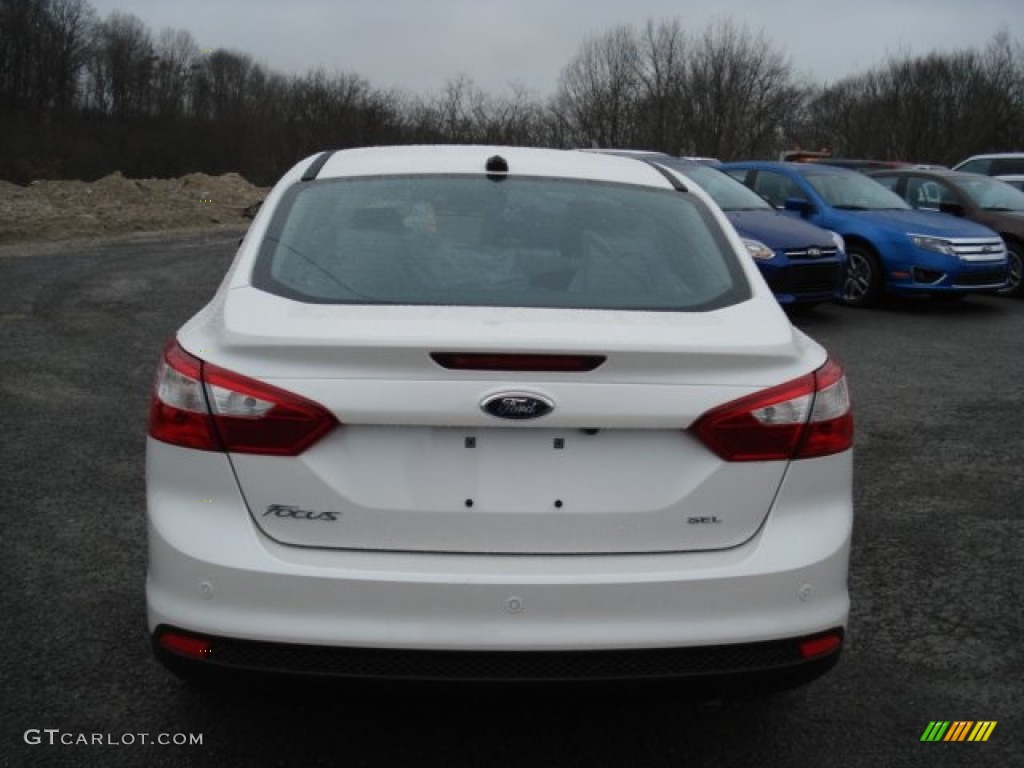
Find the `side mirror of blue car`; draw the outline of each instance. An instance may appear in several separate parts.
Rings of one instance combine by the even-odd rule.
[[[784,209],[790,211],[798,213],[803,217],[807,217],[817,212],[816,208],[810,201],[800,198],[792,197],[786,199],[784,203]]]

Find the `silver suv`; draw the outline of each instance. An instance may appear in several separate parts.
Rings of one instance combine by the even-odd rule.
[[[1024,152],[981,154],[970,157],[953,167],[953,170],[962,172],[975,173],[992,176],[1000,176],[1016,174],[1024,174]]]

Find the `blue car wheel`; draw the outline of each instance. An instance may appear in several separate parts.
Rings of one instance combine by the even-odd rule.
[[[881,272],[878,257],[868,246],[857,243],[848,243],[846,251],[848,260],[847,269],[842,291],[842,302],[850,306],[863,307],[876,303],[881,294]]]
[[[1024,295],[1024,281],[1022,281],[1022,255],[1024,255],[1024,247],[1019,241],[1006,239],[1008,263],[1008,278],[1006,287],[1000,289],[998,293],[1005,296],[1019,297]]]

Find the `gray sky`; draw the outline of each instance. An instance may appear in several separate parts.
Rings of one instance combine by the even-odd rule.
[[[790,57],[795,73],[820,84],[865,71],[891,54],[917,54],[985,46],[1001,28],[1024,41],[1024,0],[691,0],[173,0],[88,0],[102,18],[114,9],[137,15],[156,35],[164,26],[188,30],[202,48],[228,48],[247,53],[269,69],[285,74],[300,74],[315,68],[362,75],[376,88],[398,88],[424,96],[439,91],[449,79],[462,74],[495,96],[514,83],[545,97],[554,91],[561,71],[587,37],[598,35],[620,24],[642,25],[648,20],[679,19],[688,30],[702,32],[712,21],[728,18],[765,37]]]

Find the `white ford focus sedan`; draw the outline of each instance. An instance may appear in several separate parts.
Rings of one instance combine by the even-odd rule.
[[[148,620],[156,656],[177,673],[262,672],[334,677],[434,680],[611,680],[676,678],[700,687],[783,687],[813,679],[837,662],[847,623],[853,420],[844,372],[819,345],[791,326],[728,221],[700,190],[656,163],[579,152],[501,147],[428,146],[356,149],[319,154],[295,166],[271,191],[214,298],[166,344],[155,381],[147,440]]]

